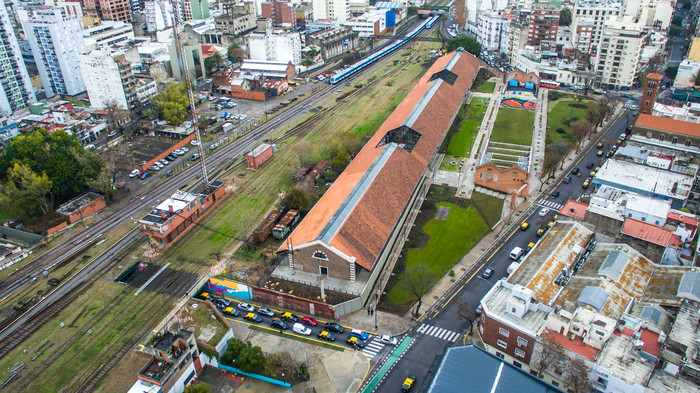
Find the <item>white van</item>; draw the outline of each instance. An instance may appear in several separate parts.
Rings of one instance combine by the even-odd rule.
[[[294,323],[293,327],[293,331],[296,333],[308,336],[311,335],[312,331],[311,329],[307,327],[300,323]]]
[[[507,274],[509,275],[519,268],[520,264],[521,263],[515,262],[514,262],[510,264],[510,265],[507,269]]]
[[[519,259],[521,255],[522,255],[524,250],[523,249],[519,247],[515,247],[511,252],[510,254],[510,258],[514,260],[515,260]]]

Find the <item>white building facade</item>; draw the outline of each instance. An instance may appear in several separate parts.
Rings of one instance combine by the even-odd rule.
[[[34,92],[20,49],[18,42],[15,36],[9,16],[5,7],[0,7],[0,34],[5,35],[4,39],[0,40],[0,115],[8,116],[14,111],[25,108],[29,102],[35,102]]]
[[[346,22],[350,17],[350,7],[349,0],[313,0],[312,4],[314,20],[322,20],[331,19],[336,20],[341,24]]]
[[[128,109],[127,101],[118,66],[111,55],[107,52],[102,50],[94,50],[86,54],[80,56],[80,65],[90,102],[91,106],[99,108],[105,108],[110,104],[114,103],[121,109]]]
[[[571,30],[574,35],[579,32],[578,26],[580,22],[584,22],[588,25],[592,26],[590,30],[585,30],[590,36],[590,41],[589,48],[592,55],[596,54],[603,31],[603,29],[610,20],[615,20],[621,13],[623,3],[619,0],[578,0],[572,12],[572,21]],[[574,37],[575,43],[578,37]]]
[[[26,10],[18,10],[23,28],[29,42],[47,98],[59,94],[75,95],[85,91],[85,85],[80,71],[79,56],[86,52],[81,35],[80,21],[75,15],[66,15],[61,8],[35,8],[30,15]]]
[[[641,56],[643,44],[646,36],[641,25],[622,22],[608,22],[603,32],[599,52],[596,63],[595,72],[596,81],[609,90],[630,89],[635,82],[638,66]]]
[[[91,50],[107,46],[115,45],[120,43],[125,44],[126,42],[134,40],[135,37],[132,24],[118,21],[104,21],[101,25],[91,28],[83,30],[82,34],[86,50]]]
[[[302,60],[301,51],[301,37],[298,32],[284,33],[275,33],[269,31],[265,33],[259,32],[253,33],[246,37],[251,60],[262,61],[282,62],[286,63],[291,61],[294,64],[300,64]]]
[[[510,32],[510,23],[513,18],[509,15],[505,15],[501,12],[488,10],[479,13],[477,20],[477,39],[484,49],[500,52],[506,52],[508,47],[508,39]]]

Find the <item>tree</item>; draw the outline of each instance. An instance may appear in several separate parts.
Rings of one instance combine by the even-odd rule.
[[[97,178],[102,168],[103,163],[94,151],[84,149],[76,137],[62,130],[51,132],[41,129],[35,131],[28,135],[21,135],[14,138],[9,146],[5,155],[0,158],[0,180],[7,180],[8,170],[18,163],[28,166],[35,174],[45,174],[51,182],[51,194],[49,206],[49,210],[53,210],[54,201],[62,202],[71,198],[86,189],[89,182]]]
[[[536,341],[534,353],[530,365],[531,369],[536,372],[536,375],[541,378],[545,370],[553,364],[557,364],[566,357],[563,347],[551,338],[547,338]]]
[[[45,173],[38,175],[28,166],[16,162],[13,167],[8,170],[7,181],[0,185],[0,205],[4,211],[11,215],[26,219],[40,213],[45,215],[52,211],[49,194],[52,186],[51,182]]]
[[[231,62],[242,62],[245,57],[245,51],[237,44],[233,43],[228,47],[227,52],[227,56]]]
[[[189,101],[185,82],[172,82],[167,85],[165,89],[157,94],[152,100],[155,107],[155,114],[159,119],[164,120],[175,126],[182,124],[189,116]]]
[[[572,13],[571,9],[565,8],[560,11],[559,21],[559,25],[562,26],[570,26],[572,21]]]
[[[254,372],[258,370],[265,364],[266,360],[265,356],[262,352],[261,347],[257,346],[252,346],[249,341],[247,346],[241,350],[238,356],[234,362],[234,366],[245,372]]]
[[[589,106],[586,112],[585,116],[585,120],[586,120],[592,124],[597,124],[601,117],[599,111],[598,111],[596,106]]]
[[[341,143],[336,141],[333,145],[330,154],[330,164],[331,168],[337,172],[342,172],[347,166],[351,160],[350,154],[344,149]]]
[[[589,371],[585,361],[580,358],[576,358],[574,359],[568,359],[566,370],[566,374],[563,381],[568,390],[574,393],[585,393],[590,391],[588,377]]]
[[[465,319],[469,324],[469,333],[471,334],[473,327],[473,320],[475,316],[475,312],[471,310],[468,302],[464,299],[461,298],[457,300],[458,314],[459,317]]]
[[[482,47],[475,38],[471,37],[463,36],[459,36],[449,40],[446,45],[447,52],[451,52],[461,47],[468,52],[476,56],[480,54]]]
[[[700,85],[700,73],[699,71],[695,78],[695,86]]]
[[[672,18],[672,25],[681,26],[683,21],[683,19],[681,15],[675,14]]]
[[[210,393],[210,390],[208,386],[204,383],[200,383],[198,384],[192,385],[185,388],[184,393]]]
[[[683,30],[681,27],[677,26],[671,26],[669,29],[669,36],[671,37],[675,37],[680,36],[683,31]]]
[[[292,188],[285,196],[282,202],[284,206],[290,209],[295,209],[299,210],[301,214],[305,214],[312,208],[314,203],[314,199],[307,191],[297,188]]]
[[[600,100],[597,106],[597,110],[600,115],[597,125],[599,126],[602,125],[603,121],[608,118],[613,111],[615,104],[616,106],[616,101],[615,101],[607,97],[601,100]]]
[[[679,67],[677,66],[669,66],[671,67],[667,67],[664,72],[666,76],[670,78],[671,79],[675,79],[676,76],[678,72]]]
[[[247,347],[250,343],[246,344],[246,343],[240,340],[232,338],[227,341],[227,348],[226,352],[222,355],[220,360],[222,364],[233,366],[235,360],[239,355],[243,349]]]
[[[581,143],[585,138],[594,128],[592,122],[588,120],[578,120],[570,123],[570,128],[576,144],[577,152],[579,151]],[[597,117],[597,112],[595,112],[595,113]]]
[[[398,283],[399,287],[413,295],[417,301],[417,306],[413,315],[418,316],[420,308],[422,304],[422,298],[431,288],[435,280],[435,273],[424,265],[413,265],[406,270],[403,279]]]
[[[647,71],[651,73],[656,73],[660,72],[662,68],[665,63],[665,60],[663,56],[657,53],[657,54],[651,57],[647,63]]]

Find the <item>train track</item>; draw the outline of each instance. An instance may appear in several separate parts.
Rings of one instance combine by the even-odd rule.
[[[138,229],[134,229],[86,266],[49,294],[40,302],[4,326],[0,332],[0,359],[8,353],[87,290],[97,279],[116,265],[124,252],[133,252],[138,246],[136,240],[139,234]],[[0,295],[4,296],[25,285],[35,276],[45,270],[73,259],[85,251],[85,242],[94,243],[106,232],[142,210],[144,206],[154,204],[156,200],[170,194],[182,185],[200,177],[199,166],[192,166],[185,169],[169,181],[157,184],[146,194],[110,214],[100,222],[85,229],[70,241],[63,242],[37,259],[33,264],[26,266],[2,282]],[[210,166],[220,171],[229,166],[232,160],[248,151],[276,129],[334,91],[338,87],[329,85],[313,95],[300,100],[295,106],[282,113],[250,132],[225,145],[207,157]],[[97,385],[149,329],[156,317],[154,313],[142,329],[130,334],[126,332],[108,349],[101,352],[112,353],[108,360],[90,373],[80,378],[75,392],[92,391]],[[124,301],[129,290],[125,289],[69,339],[36,367],[25,373],[16,387],[23,389],[67,351],[76,340],[84,336],[90,328],[106,317],[117,305]],[[300,123],[277,140],[286,138],[308,128],[311,124],[320,120],[323,116],[316,116]],[[353,97],[368,86],[394,74],[390,71],[366,86],[353,92],[334,105],[331,109],[336,109],[348,102],[348,98]],[[158,305],[139,302],[146,309]],[[381,65],[395,56],[389,56],[375,65]],[[189,188],[195,188],[200,185],[195,181]],[[171,299],[167,299],[161,306],[165,306]],[[176,290],[184,293],[185,287]],[[175,285],[176,281],[172,281],[167,285]],[[130,303],[135,302],[135,296]]]

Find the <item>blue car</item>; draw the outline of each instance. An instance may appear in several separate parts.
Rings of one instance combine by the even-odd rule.
[[[140,177],[141,180],[145,179],[151,175],[151,172],[144,172]]]
[[[365,332],[361,330],[357,329],[353,329],[350,333],[351,338],[352,337],[355,337],[361,340],[366,341],[371,337],[368,336],[370,335]]]
[[[227,118],[228,114],[227,112],[223,112],[220,116],[221,119],[223,119]]]

